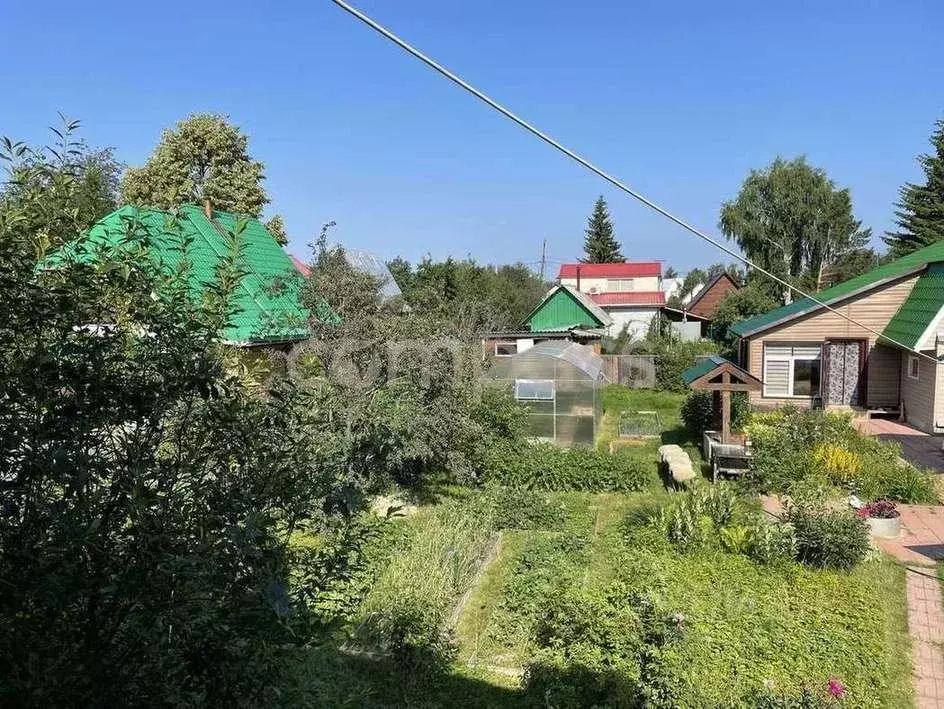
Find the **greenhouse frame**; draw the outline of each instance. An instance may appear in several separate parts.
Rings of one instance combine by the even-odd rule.
[[[534,439],[549,441],[565,446],[592,446],[595,441],[602,414],[602,403],[599,389],[606,381],[603,372],[603,360],[592,348],[569,341],[543,341],[530,348],[513,356],[497,357],[482,379],[486,384],[500,387],[509,392],[528,409],[528,436]]]

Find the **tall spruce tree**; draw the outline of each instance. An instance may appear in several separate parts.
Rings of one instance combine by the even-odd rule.
[[[925,175],[924,185],[906,183],[900,190],[900,201],[896,204],[898,208],[895,213],[898,232],[887,232],[883,239],[890,249],[891,254],[897,257],[944,239],[944,118],[935,122],[935,128],[930,140],[933,150],[931,154],[919,155],[918,161]]]
[[[584,248],[585,257],[580,260],[585,263],[601,263],[624,262],[625,260],[621,252],[620,245],[614,236],[614,231],[608,210],[607,204],[602,195],[596,201],[593,212],[588,219]]]

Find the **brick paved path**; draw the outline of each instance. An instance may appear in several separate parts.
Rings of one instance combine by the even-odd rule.
[[[944,641],[944,611],[941,600],[941,587],[934,568],[922,567],[909,567],[906,573],[909,631],[912,638],[913,675],[916,695],[916,705],[918,709],[944,709],[944,656],[941,645]]]

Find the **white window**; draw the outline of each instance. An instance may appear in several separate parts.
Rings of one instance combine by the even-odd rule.
[[[763,365],[764,397],[796,397],[807,398],[818,395],[820,391],[821,359],[821,346],[801,345],[765,345],[763,352]]]
[[[908,361],[908,365],[907,369],[908,377],[915,380],[919,380],[919,360],[917,356],[909,356]]]
[[[555,397],[555,385],[553,380],[516,379],[514,393],[516,400],[529,401],[553,401]]]
[[[607,292],[626,292],[634,290],[634,279],[607,279]]]
[[[518,349],[516,341],[504,341],[502,342],[496,342],[494,346],[494,355],[497,357],[506,357],[516,355]]]

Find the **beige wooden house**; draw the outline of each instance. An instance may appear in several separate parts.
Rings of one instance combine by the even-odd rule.
[[[786,405],[809,406],[817,402],[829,407],[849,407],[865,410],[899,411],[906,422],[925,432],[944,432],[944,370],[939,362],[944,355],[944,243],[937,243],[818,293],[816,299],[852,319],[854,323],[805,298],[737,324],[732,329],[740,338],[739,364],[764,383],[761,391],[751,393],[752,404],[762,408]]]

